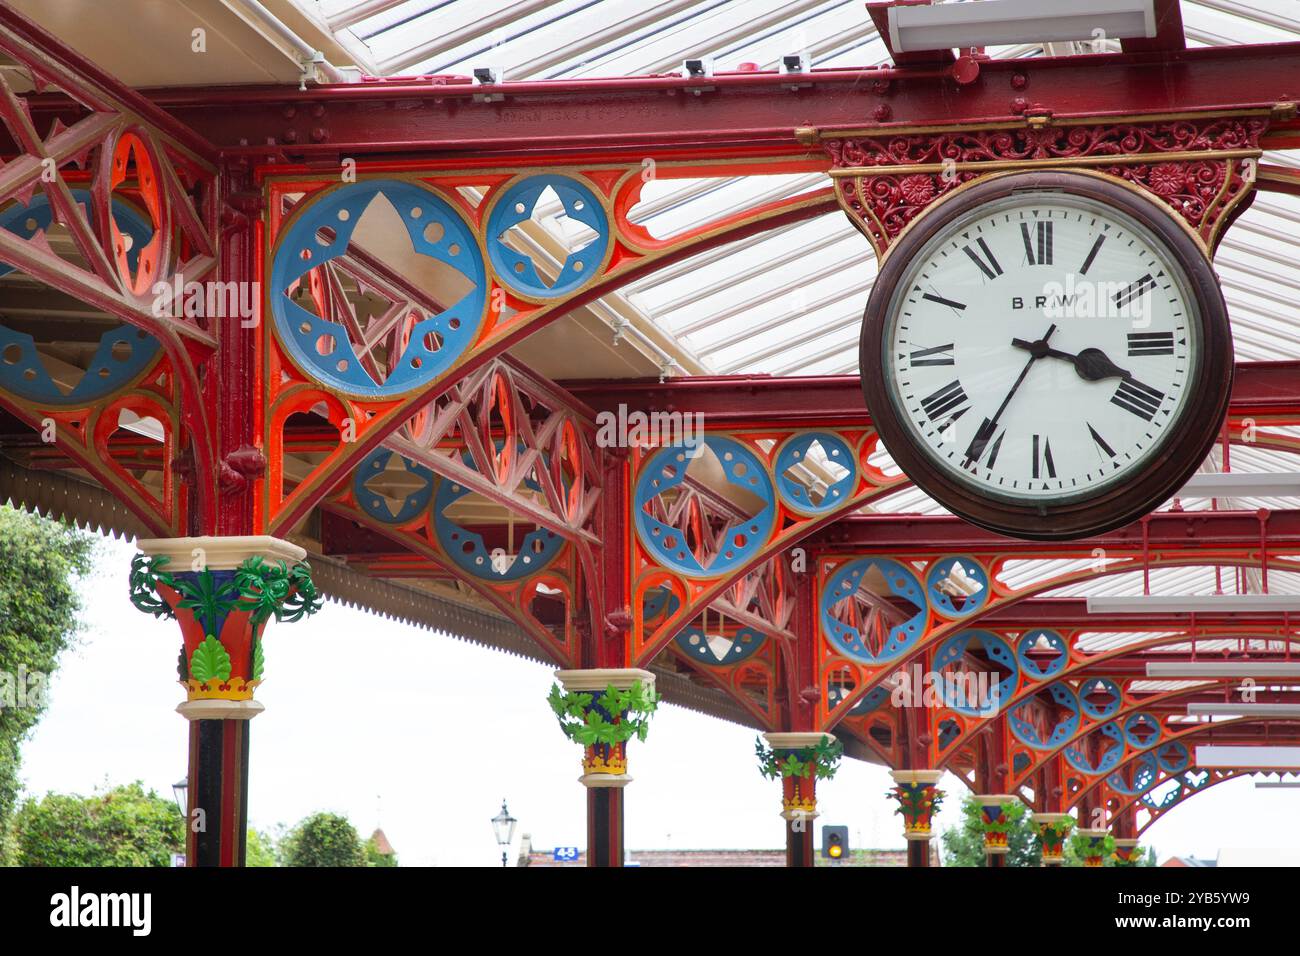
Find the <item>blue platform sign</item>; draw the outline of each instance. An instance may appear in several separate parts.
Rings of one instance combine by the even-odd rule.
[[[558,847],[553,850],[553,860],[557,862],[569,862],[576,861],[579,856],[579,851],[577,847]]]

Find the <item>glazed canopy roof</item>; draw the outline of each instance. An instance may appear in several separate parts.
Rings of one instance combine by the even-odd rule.
[[[859,0],[664,0],[563,0],[556,2],[489,0],[295,0],[316,14],[359,55],[358,66],[377,75],[470,74],[475,67],[490,66],[506,80],[579,79],[679,71],[686,57],[712,56],[716,70],[776,69],[782,54],[805,51],[815,69],[888,64],[890,54]],[[847,219],[831,215],[796,224],[661,270],[613,294],[595,309],[609,320],[627,315],[665,335],[673,347],[651,358],[675,363],[671,374],[856,375],[860,318],[876,272],[875,255]],[[1300,292],[1300,197],[1261,192],[1221,245],[1216,261],[1232,320],[1238,362],[1296,359],[1300,314],[1292,306]],[[1300,10],[1289,0],[1184,0],[1181,9],[1188,47],[1300,41]],[[648,185],[635,218],[656,235],[673,234],[755,203],[754,180],[729,180],[662,180]],[[988,49],[990,56],[1008,58],[1119,50],[1118,40],[1103,43],[1033,44]],[[1214,587],[1209,568],[1160,572],[1151,586],[1167,593],[1190,593]],[[1231,468],[1243,472],[1290,471],[1289,455],[1245,447],[1233,449]],[[764,177],[764,197],[774,199],[826,187],[830,177],[818,174]],[[883,500],[877,511],[943,513],[924,493],[910,489]],[[1121,576],[1081,585],[1080,593],[1133,593],[1133,581]],[[577,230],[557,202],[544,224],[568,244]],[[1264,163],[1300,167],[1300,158],[1289,152],[1268,152]],[[1282,573],[1270,578],[1270,590],[1300,590],[1300,584]],[[1253,499],[1230,503],[1235,507],[1287,507],[1287,502]],[[1208,507],[1208,502],[1187,502],[1185,508]]]

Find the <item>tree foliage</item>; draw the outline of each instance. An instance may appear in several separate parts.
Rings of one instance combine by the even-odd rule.
[[[76,578],[90,570],[96,539],[70,525],[36,516],[5,505],[0,507],[0,607],[0,833],[9,832],[12,814],[19,790],[19,747],[40,719],[45,707],[45,688],[62,652],[73,643],[78,626],[76,616],[80,606]],[[0,862],[5,862],[6,845],[12,848],[12,839],[0,838]]]
[[[273,835],[269,833],[250,827],[247,832],[246,845],[246,867],[274,867],[279,866],[278,849]]]
[[[356,830],[346,817],[331,813],[319,812],[306,818],[291,830],[282,843],[282,857],[285,867],[354,867],[367,865],[364,848]]]
[[[42,799],[26,799],[15,817],[16,865],[43,867],[172,866],[172,854],[184,852],[184,817],[174,802],[151,790],[146,793],[140,781],[87,797],[70,794],[47,793]]]
[[[382,853],[373,836],[366,841],[364,848],[366,865],[372,867],[398,867],[397,853]]]
[[[962,801],[962,825],[958,828],[950,828],[943,833],[944,865],[958,867],[980,867],[986,865],[980,805],[970,795]],[[1041,865],[1041,850],[1036,831],[1025,805],[1016,800],[1007,811],[1009,826],[1007,833],[1009,852],[1005,855],[1005,866],[1036,867]]]

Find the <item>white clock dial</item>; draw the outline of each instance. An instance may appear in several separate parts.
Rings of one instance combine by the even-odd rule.
[[[1027,191],[990,202],[947,225],[927,241],[908,266],[889,303],[881,363],[894,407],[934,466],[985,495],[1044,505],[1092,495],[1137,473],[1161,448],[1173,425],[1195,396],[1187,394],[1200,357],[1196,305],[1185,275],[1162,241],[1132,217],[1093,199],[1061,192]]]

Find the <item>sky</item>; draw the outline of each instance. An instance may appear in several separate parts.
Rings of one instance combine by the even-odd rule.
[[[490,823],[504,800],[519,823],[509,857],[513,865],[522,834],[530,834],[534,848],[585,847],[585,800],[580,775],[580,749],[562,735],[545,700],[553,679],[553,669],[460,640],[327,602],[316,616],[294,624],[268,624],[265,680],[255,695],[267,708],[251,724],[250,824],[264,830],[326,809],[349,817],[364,837],[381,825],[404,865],[500,866],[500,853]],[[25,791],[36,796],[51,790],[85,794],[138,779],[168,798],[186,768],[186,721],[174,711],[184,694],[175,680],[179,627],[138,612],[127,599],[131,544],[103,538],[94,571],[83,583],[83,632],[50,683],[49,709],[22,751]],[[624,830],[628,849],[690,848],[776,848],[783,845],[779,784],[760,777],[754,753],[755,731],[668,704],[653,717],[648,742],[632,744]],[[1220,848],[1300,851],[1300,790],[1257,790],[1249,778],[1219,785],[1177,807],[1148,830],[1143,843],[1155,846],[1160,861],[1175,854],[1215,858]],[[819,784],[820,824],[847,824],[853,847],[902,847],[901,822],[885,792],[892,784],[885,769],[845,758],[835,780]],[[940,786],[951,796],[938,816],[938,830],[957,825],[963,783],[949,774]]]

